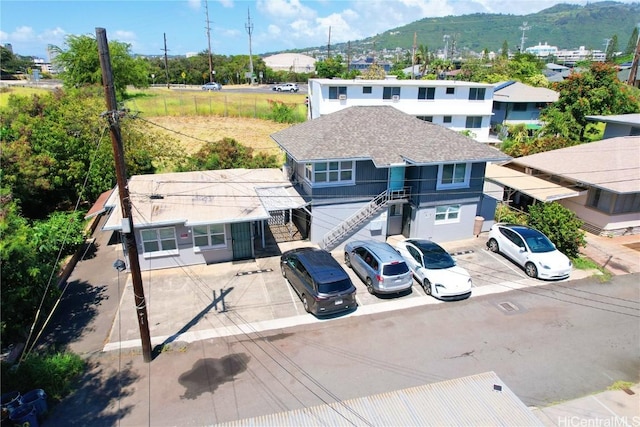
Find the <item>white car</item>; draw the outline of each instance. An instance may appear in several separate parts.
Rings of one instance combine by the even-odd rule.
[[[218,91],[222,89],[222,85],[216,82],[207,82],[202,86],[202,90],[209,91]]]
[[[272,90],[280,92],[298,92],[299,88],[297,84],[293,83],[283,83],[285,84],[280,84],[273,87]]]
[[[411,270],[413,275],[423,288],[426,294],[444,300],[458,300],[468,298],[471,294],[472,280],[469,274],[464,268],[457,266],[456,262],[449,253],[436,243],[425,239],[407,239],[396,244],[396,249],[402,256]]]
[[[487,246],[492,252],[501,253],[509,258],[522,267],[527,275],[533,278],[548,279],[564,279],[569,277],[572,270],[572,263],[567,256],[557,250],[554,244],[541,232],[528,226],[502,223],[495,223],[490,230]]]

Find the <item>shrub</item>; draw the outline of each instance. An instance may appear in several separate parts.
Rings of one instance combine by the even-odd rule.
[[[556,245],[557,249],[571,258],[575,258],[579,256],[579,248],[586,246],[585,234],[581,227],[583,223],[573,212],[556,202],[549,203],[539,203],[529,206],[529,210],[528,225],[539,230],[547,236]]]
[[[3,392],[15,390],[23,394],[33,389],[42,389],[52,401],[59,401],[71,392],[73,380],[85,370],[85,363],[80,356],[70,352],[58,352],[42,355],[31,355],[15,368],[6,363],[2,363],[1,380]]]
[[[507,223],[524,225],[527,224],[527,216],[525,213],[514,210],[505,204],[499,204],[496,209],[495,216],[496,222],[500,222]]]

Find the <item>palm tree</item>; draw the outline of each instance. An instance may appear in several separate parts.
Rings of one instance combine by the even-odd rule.
[[[418,47],[416,54],[416,64],[420,65],[419,70],[421,76],[424,76],[430,62],[430,54],[427,46],[422,44],[421,43]]]

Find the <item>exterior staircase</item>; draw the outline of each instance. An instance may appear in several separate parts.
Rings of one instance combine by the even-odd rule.
[[[377,196],[366,205],[325,234],[319,246],[323,249],[330,251],[340,244],[344,239],[347,236],[377,213],[388,205],[389,201],[396,200],[408,200],[410,193],[410,188],[405,186],[402,190],[387,190]]]

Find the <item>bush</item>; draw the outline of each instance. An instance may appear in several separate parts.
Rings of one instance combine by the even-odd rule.
[[[529,210],[528,225],[542,232],[556,245],[557,249],[571,258],[575,258],[579,256],[579,248],[586,246],[585,233],[580,227],[584,224],[573,212],[556,202],[549,203],[539,203],[529,206]]]
[[[278,123],[293,123],[296,121],[294,113],[294,108],[280,101],[271,100],[269,101],[271,109],[270,119]]]
[[[1,387],[3,392],[12,391],[18,391],[22,394],[35,389],[41,389],[45,391],[49,399],[53,402],[58,402],[72,391],[73,380],[85,370],[85,363],[80,356],[70,352],[58,352],[42,355],[31,355],[15,368],[5,362],[1,364]]]
[[[499,222],[515,224],[526,225],[527,223],[527,215],[522,212],[516,211],[505,204],[499,204],[496,209],[495,216],[496,222]]]

